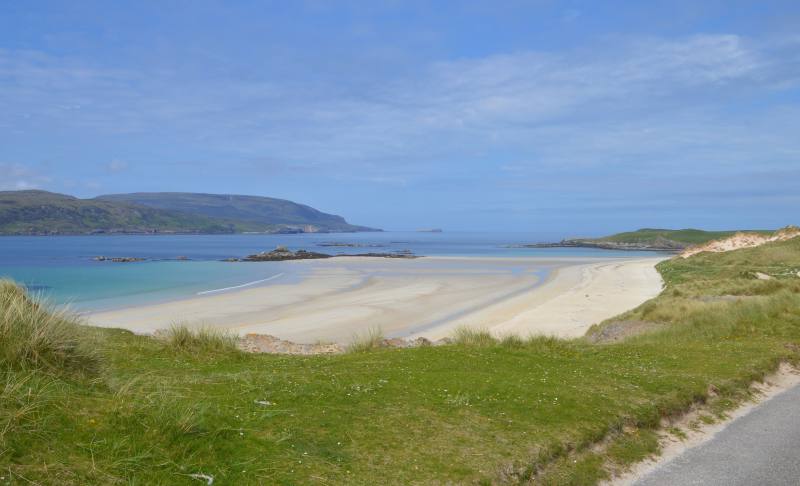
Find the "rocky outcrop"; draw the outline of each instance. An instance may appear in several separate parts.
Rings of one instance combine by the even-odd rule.
[[[283,340],[271,335],[255,334],[248,334],[239,340],[239,348],[245,352],[256,353],[282,354],[305,355],[328,354],[338,354],[345,352],[345,347],[339,344],[334,343],[316,344],[302,344],[289,341]]]
[[[292,251],[283,246],[279,246],[274,250],[250,255],[243,258],[228,258],[221,261],[228,262],[255,262],[276,261],[322,259],[331,258],[335,256],[340,257],[362,257],[385,258],[400,258],[409,259],[418,258],[411,251],[407,250],[385,253],[378,253],[344,254],[332,255],[324,253],[308,251],[301,249],[296,251]]]
[[[328,254],[303,250],[298,250],[294,252],[282,246],[280,246],[269,252],[264,252],[247,256],[240,260],[245,261],[253,262],[272,261],[301,260],[312,259],[321,259],[330,258],[333,256]]]
[[[133,257],[113,257],[101,256],[97,256],[93,258],[94,261],[103,262],[127,263],[130,262],[138,262],[145,261],[145,258]]]
[[[390,258],[413,259],[418,258],[418,256],[413,254],[410,250],[402,250],[401,251],[391,252],[372,252],[356,254],[341,254],[336,256],[349,257],[361,257],[384,258]]]
[[[679,251],[686,248],[686,244],[662,237],[658,237],[653,240],[646,242],[623,242],[587,239],[566,239],[556,243],[545,243],[518,245],[517,247],[526,248],[557,248],[566,247],[593,248],[613,250],[644,251]]]
[[[322,242],[317,244],[317,246],[324,247],[337,247],[360,248],[372,248],[383,247],[386,245],[378,244],[368,244],[356,243],[334,242]]]
[[[730,237],[705,243],[701,245],[691,246],[679,254],[680,258],[687,258],[703,252],[711,252],[716,253],[760,246],[767,243],[787,240],[800,236],[800,228],[796,226],[788,226],[777,231],[771,235],[766,235],[755,233],[737,233]]]

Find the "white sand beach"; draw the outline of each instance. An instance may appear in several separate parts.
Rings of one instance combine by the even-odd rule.
[[[462,325],[488,329],[498,335],[513,333],[521,335],[542,334],[569,337],[581,336],[591,325],[636,306],[661,292],[662,280],[653,266],[664,257],[628,259],[429,257],[414,259],[350,258],[291,262],[309,276],[297,282],[273,279],[269,284],[200,295],[193,298],[86,315],[89,323],[96,326],[124,328],[139,333],[151,333],[175,322],[224,328],[243,335],[249,333],[268,334],[299,343],[330,342],[348,343],[354,335],[379,326],[386,336],[440,338],[450,335],[455,327]],[[270,265],[266,263],[244,263],[250,265]]]

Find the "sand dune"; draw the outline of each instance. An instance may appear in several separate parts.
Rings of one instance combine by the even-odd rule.
[[[455,326],[466,325],[490,329],[497,334],[516,333],[520,334],[541,333],[569,337],[582,335],[590,325],[635,306],[658,294],[662,281],[653,267],[659,259],[502,258],[428,257],[414,260],[351,258],[292,262],[310,276],[297,283],[284,284],[278,279],[267,285],[205,295],[178,301],[91,314],[87,316],[91,325],[126,328],[140,333],[150,333],[179,321],[192,325],[209,325],[229,329],[240,334],[262,333],[301,343],[324,341],[344,343],[373,326],[380,326],[387,336],[440,338],[450,334]]]

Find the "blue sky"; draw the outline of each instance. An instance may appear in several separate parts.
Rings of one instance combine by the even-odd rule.
[[[393,229],[440,227],[450,230],[516,230],[551,235],[588,235],[647,226],[720,228],[773,227],[799,222],[800,198],[800,3],[795,1],[579,2],[534,1],[480,2],[327,2],[210,2],[66,2],[0,2],[0,189],[40,188],[87,197],[114,192],[183,191],[253,194],[287,198],[345,216],[351,222]]]

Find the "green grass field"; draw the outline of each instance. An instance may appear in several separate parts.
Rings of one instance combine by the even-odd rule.
[[[0,484],[205,484],[200,474],[214,477],[214,484],[522,484],[590,484],[656,451],[655,431],[662,417],[682,412],[695,402],[706,400],[710,384],[720,391],[716,403],[720,411],[745,396],[749,383],[774,370],[781,360],[796,360],[800,335],[800,263],[800,238],[747,250],[663,262],[658,266],[668,284],[661,296],[612,321],[654,322],[656,330],[615,344],[592,344],[586,339],[566,341],[545,338],[492,340],[479,333],[461,332],[454,345],[405,349],[374,348],[363,343],[346,355],[309,357],[242,354],[231,347],[227,337],[210,333],[192,336],[177,329],[163,341],[124,332],[80,327],[70,315],[53,315],[6,282],[0,288]],[[771,280],[754,279],[756,270],[774,276]],[[602,451],[590,447],[604,439],[608,446]],[[612,322],[594,327],[597,334]]]

